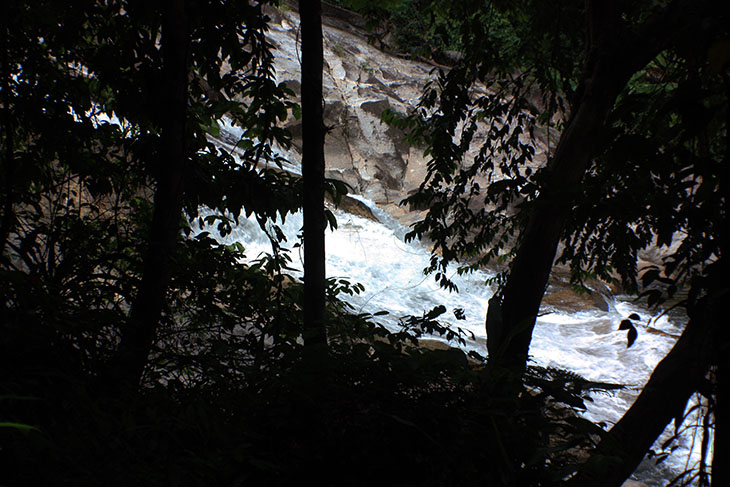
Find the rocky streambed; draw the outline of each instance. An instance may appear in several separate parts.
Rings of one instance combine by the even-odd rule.
[[[402,241],[408,225],[424,216],[426,210],[403,207],[398,203],[415,190],[426,175],[428,161],[421,148],[408,146],[401,131],[380,122],[385,108],[404,113],[416,106],[425,84],[433,77],[436,64],[389,55],[369,44],[357,17],[344,11],[325,19],[324,40],[325,71],[324,76],[325,123],[329,129],[325,142],[326,176],[346,182],[353,190],[336,212],[340,229],[327,235],[327,275],[346,277],[365,285],[365,293],[352,299],[358,309],[371,312],[387,309],[393,326],[400,315],[418,314],[436,305],[464,309],[468,319],[456,323],[475,335],[466,347],[485,353],[484,317],[493,291],[484,281],[495,271],[488,268],[457,280],[461,293],[447,293],[421,272],[429,258],[428,242],[407,244]],[[655,366],[673,344],[683,325],[681,316],[664,316],[651,322],[652,313],[620,295],[621,291],[598,281],[588,282],[592,292],[577,292],[570,286],[566,269],[556,268],[544,299],[531,351],[536,363],[572,369],[591,380],[624,383],[630,387],[613,396],[597,397],[586,413],[591,420],[610,423],[617,420],[634,399]],[[269,39],[276,48],[276,77],[299,95],[298,16],[292,10],[273,10]],[[255,222],[244,223],[227,238],[243,242],[250,254],[267,250],[268,240],[260,236]],[[284,169],[297,175],[301,158],[301,122],[290,119],[287,124],[294,137],[291,149],[282,154],[288,161]],[[632,312],[640,315],[639,340],[627,349],[625,332],[618,332],[618,323]],[[668,461],[658,473],[647,466],[640,480],[648,485],[658,485],[680,466]],[[534,166],[544,164],[551,149],[547,137],[538,137],[531,141],[535,148]],[[218,142],[232,151],[237,135],[235,127],[224,126]],[[301,224],[299,217],[288,218],[285,230],[295,240]],[[642,257],[646,263],[662,258],[662,249],[649,249]]]

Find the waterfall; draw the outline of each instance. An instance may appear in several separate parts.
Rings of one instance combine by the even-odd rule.
[[[475,338],[467,340],[466,349],[486,354],[484,319],[493,290],[484,283],[492,274],[480,271],[467,275],[451,275],[460,292],[453,293],[439,287],[431,277],[422,274],[430,259],[430,251],[417,242],[406,243],[403,239],[406,229],[371,202],[361,198],[381,221],[374,221],[335,209],[339,228],[326,231],[327,277],[341,277],[361,284],[366,288],[362,294],[347,298],[357,311],[374,313],[385,309],[389,313],[376,319],[395,330],[399,318],[408,315],[419,315],[437,305],[444,305],[448,309],[445,320],[472,333]],[[598,310],[567,312],[554,309],[548,310],[538,318],[531,346],[531,356],[536,364],[571,370],[590,380],[625,384],[627,388],[611,394],[594,394],[593,401],[587,401],[584,417],[595,422],[604,422],[609,426],[616,422],[635,399],[656,365],[674,344],[683,324],[665,315],[651,321],[651,333],[644,326],[652,315],[648,310],[631,302],[628,297],[617,297],[606,312]],[[222,243],[242,242],[248,258],[255,259],[263,252],[270,252],[269,241],[253,217],[249,219],[242,217],[232,233],[221,239]],[[661,485],[684,469],[688,444],[657,468],[647,459],[636,476],[647,485]],[[618,330],[619,321],[636,312],[644,322],[638,326],[640,335],[632,347],[627,348],[626,333]],[[284,223],[278,222],[291,245],[298,241],[302,222],[301,212],[288,217]],[[293,253],[293,264],[301,276],[301,256]],[[458,308],[462,308],[466,319],[457,321],[452,312]]]
[[[399,319],[409,315],[417,316],[441,304],[448,309],[442,320],[473,334],[463,349],[486,355],[486,332],[484,324],[489,300],[495,290],[485,284],[494,274],[482,270],[459,276],[454,269],[449,276],[459,289],[457,294],[439,287],[432,277],[423,274],[430,261],[430,250],[418,242],[404,242],[408,229],[370,200],[358,195],[349,195],[368,207],[376,221],[335,209],[338,227],[326,233],[326,277],[344,278],[364,286],[364,293],[346,298],[357,312],[374,313],[387,310],[387,315],[375,317],[377,321],[394,330],[398,329]],[[657,364],[673,346],[685,323],[683,319],[665,315],[654,317],[651,311],[634,303],[631,296],[613,296],[606,312],[598,309],[569,311],[557,307],[545,307],[538,318],[530,348],[531,358],[535,364],[570,370],[592,381],[624,384],[627,388],[615,392],[594,394],[591,401],[587,401],[583,417],[611,427],[633,403]],[[660,465],[654,467],[654,461],[646,459],[634,475],[642,483],[651,487],[664,485],[687,467],[686,460],[697,463],[700,453],[692,450],[692,438],[687,438],[675,453]],[[271,252],[270,242],[254,217],[241,215],[231,234],[219,239],[224,244],[239,242],[244,246],[247,258],[254,260],[262,254]],[[286,236],[289,249],[300,240],[302,224],[302,213],[296,213],[277,223]],[[641,317],[638,340],[627,348],[626,331],[619,331],[619,323],[633,313]],[[242,134],[224,118],[222,136],[215,142],[230,151]],[[291,253],[295,276],[301,278],[303,265],[300,246]],[[298,163],[287,163],[283,169],[299,175]],[[658,441],[659,445],[673,433],[671,424]],[[297,161],[295,154],[276,152],[286,160]],[[463,310],[464,320],[457,320],[453,313],[457,309]],[[201,208],[201,217],[211,213],[209,209]],[[204,228],[215,235],[215,228]]]

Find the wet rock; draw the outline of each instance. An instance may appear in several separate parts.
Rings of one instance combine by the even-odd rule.
[[[579,293],[571,288],[567,288],[548,289],[542,301],[542,307],[551,307],[563,312],[573,312],[591,310],[609,311],[612,299],[600,292],[596,291]]]
[[[425,85],[434,76],[430,73],[436,65],[421,61],[413,61],[384,53],[369,43],[362,22],[345,10],[336,8],[324,18],[324,55],[325,59],[324,90],[325,122],[329,130],[325,142],[327,176],[339,178],[353,187],[354,191],[382,205],[389,205],[400,201],[419,186],[427,172],[427,162],[422,149],[412,147],[406,142],[403,131],[381,123],[382,112],[387,109],[406,114],[417,105]],[[300,91],[300,51],[298,47],[298,18],[295,12],[284,9],[271,11],[272,22],[268,37],[278,48],[275,59],[277,81],[285,83],[298,95]],[[289,154],[292,159],[301,160],[301,121],[289,119],[288,123],[293,135],[293,149]],[[412,221],[408,213],[398,210],[393,216]],[[486,138],[486,129],[476,137]]]
[[[622,487],[648,487],[647,484],[633,480],[629,479],[622,484]]]
[[[380,122],[385,109],[405,114],[417,106],[426,83],[435,78],[433,63],[405,59],[382,52],[369,42],[362,18],[344,9],[333,7],[324,14],[324,102],[325,123],[328,129],[325,141],[326,177],[342,180],[351,187],[353,192],[369,198],[406,226],[424,216],[427,206],[399,206],[400,202],[419,187],[427,174],[428,158],[423,155],[423,148],[409,146],[402,131]],[[300,96],[300,74],[299,19],[295,11],[272,9],[269,40],[276,45],[275,62],[277,81],[284,83]],[[609,311],[612,300],[608,297],[622,290],[600,284],[593,293],[580,295],[569,289],[560,289],[546,297],[545,304],[573,310],[587,308]],[[535,147],[536,156],[530,165],[534,170],[543,164],[560,136],[556,131],[534,130],[534,140],[522,139]],[[287,155],[294,166],[301,162],[301,121],[292,118],[285,122],[293,135],[293,146]],[[671,249],[652,249],[640,253],[639,269],[660,262]],[[476,155],[479,144],[489,136],[488,128],[485,123],[474,135],[473,148],[466,154],[465,164]],[[480,176],[475,179],[481,188],[486,188],[490,182]],[[485,87],[475,86],[475,93],[486,93]],[[534,99],[535,109],[540,110],[540,99]]]
[[[337,208],[342,210],[352,215],[359,216],[374,221],[378,221],[378,218],[373,213],[372,209],[361,201],[346,194],[341,200]]]

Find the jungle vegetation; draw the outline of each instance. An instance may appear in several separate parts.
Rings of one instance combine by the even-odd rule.
[[[458,265],[463,273],[497,259],[506,265],[487,318],[488,359],[455,348],[426,350],[415,345],[421,333],[456,335],[440,321],[443,306],[402,320],[403,331],[390,332],[348,306],[347,296],[360,291],[359,284],[324,276],[323,232],[330,221],[323,194],[337,201],[347,187],[323,177],[321,2],[302,0],[302,100],[274,78],[273,47],[265,35],[274,1],[142,0],[4,1],[0,13],[0,450],[9,466],[0,473],[0,485],[279,485],[310,480],[327,485],[622,485],[670,421],[681,424],[688,398],[697,393],[707,406],[704,441],[714,440],[714,459],[727,458],[728,331],[723,313],[728,291],[730,120],[730,7],[708,0],[602,1],[344,0],[339,3],[363,12],[386,48],[442,62],[413,114],[386,113],[384,121],[402,128],[431,157],[427,178],[409,201],[430,209],[409,235],[435,243],[430,271],[447,288],[446,268]],[[625,416],[607,431],[575,414],[592,389],[611,389],[568,372],[529,365],[531,332],[554,264],[568,264],[576,287],[589,278],[616,283],[655,307],[680,294],[689,320],[684,332]],[[270,237],[272,252],[250,262],[243,244],[224,246],[213,237],[229,234],[239,215],[254,216]],[[273,146],[287,147],[292,137],[281,125],[290,116],[306,120],[303,180],[275,169],[280,160]],[[302,208],[304,212],[305,281],[292,277],[290,243],[274,224]],[[677,485],[728,485],[727,466],[704,455],[701,464],[676,478]],[[223,117],[242,129],[239,159],[210,141]],[[525,139],[539,131],[558,135],[547,164],[535,172],[528,167],[535,151]],[[671,247],[661,266],[638,269],[637,252],[650,246]],[[478,124],[492,129],[476,160],[465,160]],[[488,87],[485,95],[473,95],[476,82]],[[491,181],[486,188],[474,183],[477,174]]]

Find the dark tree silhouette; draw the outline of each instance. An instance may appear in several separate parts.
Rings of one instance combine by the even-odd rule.
[[[673,36],[692,21],[700,20],[688,14],[689,1],[677,1],[648,19],[636,31],[629,31],[621,24],[619,4],[588,0],[587,5],[587,33],[583,74],[578,91],[580,98],[573,104],[571,115],[557,145],[556,151],[548,166],[543,188],[525,229],[499,304],[502,312],[490,314],[502,318],[496,323],[487,316],[488,347],[491,363],[524,370],[538,311],[550,274],[564,227],[574,203],[570,189],[579,185],[600,142],[607,116],[617,97],[633,74],[643,67],[668,45]]]
[[[325,129],[323,121],[322,75],[323,57],[321,14],[321,2],[317,0],[301,0],[299,6],[301,25],[302,64],[301,73],[302,99],[302,141],[303,205],[304,227],[303,232],[304,254],[304,339],[306,344],[326,344],[325,317],[325,234],[326,220],[324,210],[324,145]]]
[[[2,98],[3,109],[0,118],[0,139],[3,143],[2,150],[0,154],[0,181],[2,181],[2,189],[3,195],[0,204],[1,215],[0,220],[0,257],[4,254],[6,242],[10,233],[14,218],[13,211],[13,194],[14,190],[13,183],[15,167],[13,144],[13,132],[11,118],[10,89],[9,91],[10,71],[9,67],[10,59],[10,30],[9,26],[10,18],[7,5],[3,5],[0,15],[0,43],[0,61],[2,65],[0,69]]]
[[[162,16],[162,28],[161,45],[163,62],[162,73],[162,94],[165,110],[160,114],[161,126],[161,141],[157,185],[154,198],[154,211],[140,288],[133,304],[128,326],[123,329],[117,360],[112,372],[119,380],[129,385],[136,385],[140,380],[158,328],[170,276],[171,256],[179,233],[182,213],[183,184],[188,158],[186,151],[186,121],[188,94],[188,50],[190,41],[188,21],[185,0],[166,0]]]
[[[727,286],[722,284],[720,273],[728,268],[723,261],[714,269],[710,294],[690,308],[690,320],[681,337],[664,359],[658,364],[641,393],[632,406],[601,440],[599,445],[577,475],[568,483],[572,487],[620,487],[637,467],[658,437],[672,420],[683,417],[687,402],[703,381],[710,365],[713,361],[714,344],[719,337],[718,323],[724,312],[723,301],[727,300]],[[716,460],[713,464],[713,485],[725,485],[720,483],[722,467],[715,471],[719,465]],[[716,449],[715,459],[720,458]]]
[[[431,268],[443,285],[448,260],[466,256],[485,264],[490,259],[514,255],[499,294],[492,298],[486,321],[490,365],[515,371],[507,377],[519,378],[525,370],[536,319],[561,240],[565,245],[558,261],[571,263],[571,278],[580,285],[587,276],[621,280],[628,290],[637,291],[637,250],[653,245],[669,245],[677,232],[686,235],[679,250],[642,276],[642,285],[661,282],[671,296],[678,286],[693,287],[687,306],[691,322],[681,340],[658,368],[638,401],[595,452],[594,463],[611,456],[610,477],[601,471],[593,478],[602,485],[619,485],[634,469],[669,421],[680,413],[692,393],[702,387],[710,364],[720,368],[720,381],[729,341],[716,327],[718,306],[727,289],[709,274],[722,275],[728,247],[720,243],[728,196],[718,182],[727,172],[727,158],[721,154],[728,121],[720,118],[727,110],[727,95],[717,73],[725,69],[727,58],[721,47],[727,35],[728,6],[709,1],[674,0],[652,9],[630,3],[587,0],[564,3],[554,21],[561,21],[562,31],[536,13],[541,2],[519,2],[497,11],[496,25],[513,28],[491,39],[505,48],[520,60],[505,58],[485,40],[494,24],[479,31],[480,23],[464,23],[465,58],[428,90],[421,103],[426,122],[409,120],[415,135],[424,137],[433,156],[427,180],[409,201],[429,205],[429,213],[410,235],[430,237],[440,254],[432,257]],[[542,98],[536,111],[565,117],[556,149],[545,168],[520,170],[533,155],[518,138],[536,127],[523,121],[532,104],[523,86],[536,80]],[[464,161],[480,116],[490,121],[492,133],[473,160]],[[663,66],[679,67],[673,89],[665,78],[653,78],[652,70],[669,73]],[[472,95],[469,90],[476,79],[484,82],[499,95]],[[491,186],[483,193],[472,178],[479,170],[487,173]],[[585,40],[571,37],[566,25],[585,29]],[[720,406],[713,411],[722,426],[722,395],[715,393]],[[554,47],[532,56],[534,43]],[[647,290],[650,305],[663,299],[653,291]],[[586,473],[574,482],[588,481],[593,465],[586,465]],[[504,216],[511,203],[517,217]],[[495,10],[484,10],[484,18],[493,19]],[[483,196],[487,209],[474,209]],[[636,120],[636,114],[647,112],[642,124]],[[514,392],[520,391],[522,382],[515,380]],[[510,105],[510,98],[524,101]],[[720,429],[715,441],[723,441]]]

